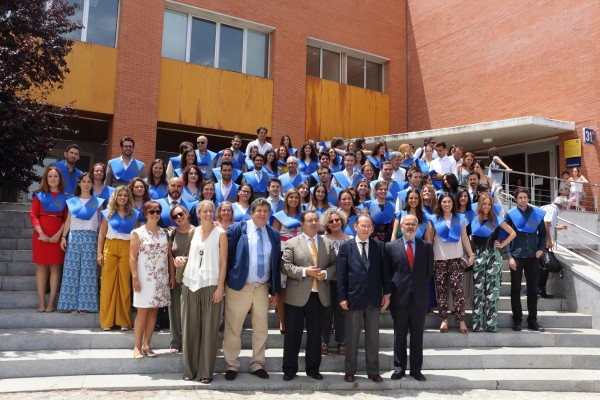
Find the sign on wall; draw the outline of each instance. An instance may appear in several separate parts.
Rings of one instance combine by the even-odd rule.
[[[564,141],[564,155],[566,160],[566,164],[567,168],[577,167],[581,166],[581,139],[570,139]]]
[[[594,144],[595,142],[596,136],[596,132],[594,129],[590,128],[583,128],[582,132],[583,134],[584,143],[587,144]]]

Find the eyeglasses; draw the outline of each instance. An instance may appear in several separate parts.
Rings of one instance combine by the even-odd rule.
[[[254,163],[262,163],[265,161],[261,159],[256,159],[255,158]]]
[[[147,213],[150,215],[159,215],[161,214],[161,210],[157,209],[152,209],[147,211]]]
[[[197,144],[204,144],[207,142],[203,141],[198,141]]]
[[[240,190],[239,193],[249,194],[251,192],[248,190]]]
[[[176,214],[171,216],[171,217],[173,220],[177,220],[186,214],[184,212],[180,212]]]

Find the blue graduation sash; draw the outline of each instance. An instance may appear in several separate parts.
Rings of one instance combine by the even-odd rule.
[[[196,149],[195,152],[197,161],[199,166],[207,166],[211,164],[216,155],[216,153],[209,150],[208,149],[206,153],[204,156],[200,156],[199,150]]]
[[[392,222],[395,216],[394,211],[394,206],[391,202],[387,201],[384,206],[384,210],[381,211],[380,207],[376,200],[369,200],[364,202],[364,206],[368,208],[371,216],[375,224],[380,225],[384,224],[388,224]]]
[[[282,192],[286,192],[291,189],[297,187],[300,183],[305,182],[307,178],[303,174],[299,173],[295,176],[293,180],[290,177],[289,173],[281,174],[279,178],[282,184]]]
[[[287,166],[287,165],[286,161],[282,160],[278,160],[277,163],[277,164],[280,169],[282,168],[286,168]]]
[[[356,236],[356,232],[354,228],[355,220],[356,222],[357,215],[353,215],[349,217],[346,225],[343,232],[349,235]]]
[[[235,151],[232,160],[232,164],[234,169],[236,169],[241,170],[244,164],[245,164],[246,156],[242,151],[238,151],[238,154],[236,158]]]
[[[232,175],[231,180],[235,182],[239,177],[242,173],[242,171],[238,169],[234,168],[232,171]],[[213,168],[212,171],[214,176],[217,181],[221,181],[222,177],[220,168]]]
[[[447,242],[458,242],[461,238],[462,228],[464,224],[464,215],[460,214],[452,215],[452,218],[450,228],[446,225],[446,221],[443,217],[439,219],[435,216],[431,216],[431,220],[434,226],[436,233],[442,241]]]
[[[544,211],[536,207],[532,207],[532,211],[528,219],[526,221],[521,211],[516,207],[507,212],[511,219],[516,229],[520,231],[520,232],[532,234],[536,233],[539,225],[545,215]]]
[[[187,186],[184,186],[181,196],[181,199],[187,202],[191,202],[199,200],[198,199],[198,197],[194,196]],[[199,197],[200,193],[200,189],[198,189],[197,194]]]
[[[301,225],[300,220],[300,214],[297,214],[295,218],[290,216],[282,210],[274,214],[274,218],[275,218],[283,225],[288,229],[290,230],[300,226]]]
[[[121,158],[115,158],[111,160],[110,159],[109,163],[114,176],[118,180],[125,182],[129,182],[138,175],[140,171],[144,168],[144,163],[141,162],[133,158],[126,170],[123,168],[123,164]]]
[[[435,215],[434,211],[432,210],[430,206],[423,205],[423,210],[426,216],[428,216],[429,219],[431,219],[431,217]]]
[[[335,172],[333,175],[339,184],[344,188],[350,186],[355,186],[358,181],[365,177],[361,174],[359,172],[355,178],[350,183],[345,174],[341,171],[339,172]]]
[[[169,160],[171,163],[174,170],[178,168],[179,168],[181,160],[180,156],[172,156],[174,157],[170,157]]]
[[[296,156],[297,150],[296,148],[290,147],[289,146],[288,151],[290,156]]]
[[[143,214],[143,208],[145,204],[144,202],[139,208],[134,204],[134,208],[138,213],[138,220],[140,223],[144,223],[148,221],[147,220],[145,216]]]
[[[406,188],[398,193],[397,197],[401,199],[403,205],[404,203],[405,205],[409,188]],[[417,189],[417,193],[420,193],[421,189]]]
[[[398,194],[401,190],[400,186],[397,182],[392,180],[392,184],[388,186],[388,192],[386,196],[386,200],[392,201],[396,201]],[[376,184],[380,181],[372,181],[370,184],[373,191],[375,191],[375,188]]]
[[[327,198],[328,203],[337,204],[338,200],[339,194],[342,190],[342,189],[335,187],[332,186],[328,193]],[[315,187],[311,188],[314,189],[314,188]]]
[[[65,182],[65,193],[72,194],[77,185],[77,178],[83,173],[80,169],[75,168],[73,176],[71,178],[65,159],[54,163],[53,165],[57,167],[60,171],[63,178]]]
[[[176,226],[175,222],[171,219],[170,215],[171,207],[168,201],[168,198],[163,198],[156,200],[161,205],[162,209],[161,214],[161,221],[165,227]],[[191,203],[180,198],[179,204],[183,207],[189,212],[192,207],[197,201]]]
[[[48,212],[59,212],[63,211],[66,204],[68,198],[66,194],[60,193],[55,197],[52,196],[51,192],[37,192],[36,196],[40,202],[44,210]]]
[[[471,224],[474,219],[475,215],[475,211],[471,210],[467,210],[463,213],[459,213],[462,215],[464,215],[466,222],[466,224],[467,226]]]
[[[174,168],[174,175],[177,177],[181,178],[183,176],[183,172],[185,172],[180,168]]]
[[[415,162],[415,158],[413,157],[414,158],[410,158],[403,161],[400,166],[405,169],[409,167]]]
[[[253,170],[254,170],[254,166],[253,161],[249,158],[248,157],[245,161],[246,166],[248,171],[249,172]]]
[[[370,155],[371,156],[367,156],[367,158],[369,161],[374,167],[375,168],[379,170],[380,168],[381,170],[381,165],[380,163],[374,156]],[[383,163],[383,160],[382,161]]]
[[[424,214],[424,218],[422,222],[418,224],[417,228],[416,237],[420,239],[422,239],[426,231],[429,219]],[[407,211],[403,211],[394,213],[395,217],[400,221],[404,216],[409,215]]]
[[[332,173],[336,172],[340,172],[342,169],[339,164],[333,164],[329,166]]]
[[[267,191],[268,180],[269,180],[271,175],[266,172],[263,169],[262,174],[262,178],[260,182],[258,181],[254,172],[248,172],[243,174],[245,181],[250,184],[254,190],[255,193],[263,193]]]
[[[494,231],[504,220],[503,218],[496,216],[494,222],[494,227],[490,222],[486,220],[486,222],[482,225],[478,218],[474,218],[471,224],[471,235],[475,236],[488,238]]]
[[[94,195],[93,195],[85,205],[85,206],[82,205],[78,197],[72,197],[66,200],[67,205],[71,214],[75,217],[82,220],[90,220],[97,212],[104,202],[104,199],[101,199]]]
[[[240,186],[234,183],[233,183],[231,188],[229,194],[228,198],[224,198],[222,193],[221,186],[221,182],[219,181],[215,186],[215,197],[217,201],[218,204],[226,200],[234,202],[237,197],[237,193]]]
[[[109,199],[113,192],[114,192],[115,188],[111,187],[112,186],[105,185],[103,189],[100,194],[97,195],[97,196],[105,201],[105,204],[108,204]]]
[[[419,159],[418,162],[418,166],[422,173],[424,173],[424,174],[429,172],[429,167],[425,160],[421,159]]]
[[[108,218],[108,210],[102,210],[101,215],[106,218],[108,223],[115,232],[122,234],[130,234],[134,228],[138,217],[138,211],[134,210],[133,209],[132,213],[124,218],[121,217],[117,211],[111,218]]]
[[[312,160],[307,164],[302,160],[299,158],[297,159],[298,165],[298,170],[307,175],[313,173],[317,170],[318,164],[316,161]]]
[[[149,192],[151,199],[156,200],[158,199],[167,197],[168,193],[167,184],[165,182],[158,184],[158,187],[153,186],[153,184],[149,184]]]
[[[251,207],[249,207],[245,214],[243,212],[236,203],[233,203],[232,205],[234,216],[233,214],[234,220],[234,222],[238,222],[251,219],[250,210],[251,212]]]
[[[273,205],[269,202],[271,206],[271,214],[273,215],[283,210],[284,204],[284,203],[283,199],[281,199],[274,205]]]

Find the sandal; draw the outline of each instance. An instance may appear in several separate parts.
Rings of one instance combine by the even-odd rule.
[[[180,349],[178,348],[171,348],[170,350],[170,354],[171,353],[175,354],[180,352]]]
[[[203,384],[208,384],[212,382],[212,379],[210,378],[202,378],[198,381]]]
[[[460,321],[459,324],[459,332],[462,334],[468,334],[468,329],[464,321]]]
[[[448,332],[448,322],[447,320],[443,320],[440,326],[439,330],[441,333],[445,333]]]
[[[151,348],[147,347],[149,348],[142,348],[142,354],[150,358],[156,358],[157,356],[157,354],[153,352]]]
[[[133,354],[133,358],[136,359],[142,358],[144,357],[143,352],[142,350],[142,353],[141,353],[135,349],[134,348]]]
[[[321,355],[327,355],[329,354],[328,345],[326,343],[322,343],[321,348]]]
[[[38,307],[37,310],[38,313],[44,313],[46,310],[46,308],[44,307]]]
[[[345,355],[346,353],[346,349],[344,344],[338,344],[338,354],[341,355]]]

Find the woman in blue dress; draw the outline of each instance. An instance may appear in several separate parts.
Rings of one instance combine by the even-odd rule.
[[[375,186],[376,199],[367,201],[364,204],[363,212],[371,215],[374,223],[373,231],[371,235],[374,239],[377,239],[385,243],[392,240],[392,232],[395,219],[394,208],[395,208],[394,204],[386,199],[388,188],[388,184],[383,181],[379,181]]]
[[[166,180],[166,166],[164,161],[160,159],[155,159],[151,164],[149,168],[149,177],[147,181],[149,186],[149,191],[151,199],[155,200],[167,197],[168,193],[167,188],[168,184]]]
[[[317,170],[318,162],[318,155],[315,147],[313,143],[309,141],[305,142],[299,150],[299,153],[297,157],[299,171],[306,175],[309,175],[313,173]]]
[[[106,173],[106,165],[102,163],[96,163],[92,168],[91,172],[93,183],[93,191],[96,196],[104,200],[103,209],[108,203],[108,201],[114,189],[113,187],[104,184]]]
[[[203,174],[200,168],[196,165],[192,165],[187,167],[183,173],[182,179],[184,184],[184,187],[181,196],[182,199],[187,202],[193,202],[197,201],[201,199],[201,189],[203,182]]]
[[[251,218],[250,212],[251,208],[251,204],[254,194],[253,189],[251,185],[247,183],[243,183],[238,189],[237,200],[232,206],[234,214],[234,221],[239,222],[243,220],[247,220]]]
[[[344,189],[339,193],[338,198],[338,209],[344,212],[347,217],[347,222],[343,232],[354,237],[356,233],[354,226],[358,213],[354,205],[354,201],[353,197],[351,193],[348,189]]]
[[[99,213],[104,200],[97,197],[93,194],[93,183],[89,173],[83,173],[79,177],[72,197],[67,200],[68,212],[60,244],[61,248],[66,251],[62,281],[58,304],[58,309],[69,311],[73,314],[84,314],[88,312],[97,312],[99,306],[96,256],[97,248],[99,221]]]
[[[289,135],[286,134],[281,137],[280,141],[280,145],[281,145],[285,146],[288,151],[288,155],[291,156],[296,156],[297,150],[297,149],[293,147],[291,139]]]
[[[263,168],[271,175],[276,178],[279,176],[279,169],[276,154],[274,149],[268,149],[264,155],[264,163]]]
[[[185,170],[191,165],[198,166],[198,164],[195,151],[192,149],[186,149],[181,156],[180,166],[174,170],[174,177],[178,177],[182,178]]]
[[[132,194],[134,201],[134,208],[138,213],[138,219],[141,225],[146,222],[146,219],[142,212],[145,203],[150,201],[149,185],[142,179],[138,177],[132,179],[129,183],[128,187]]]

